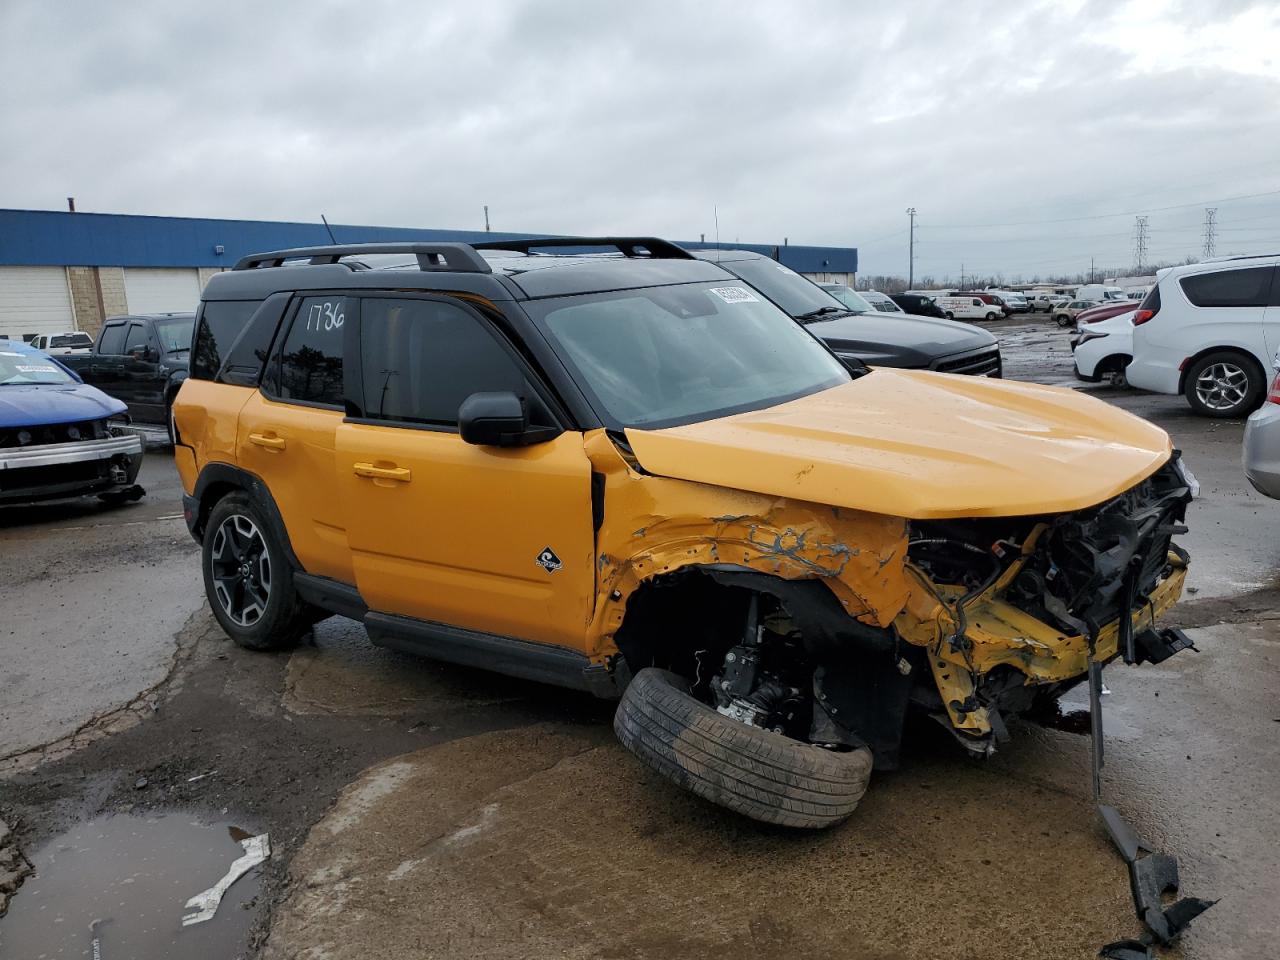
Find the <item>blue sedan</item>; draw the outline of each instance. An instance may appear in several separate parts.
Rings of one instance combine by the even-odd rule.
[[[97,494],[105,500],[137,499],[144,491],[134,483],[142,461],[142,440],[129,426],[126,404],[85,383],[55,360],[23,343],[0,339],[0,504],[54,499]]]

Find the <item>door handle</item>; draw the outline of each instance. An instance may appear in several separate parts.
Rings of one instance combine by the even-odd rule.
[[[251,433],[248,437],[250,442],[271,451],[280,451],[285,449],[286,443],[284,438],[271,434],[265,434]]]
[[[411,478],[411,469],[402,467],[382,467],[366,462],[358,462],[353,464],[353,471],[358,476],[367,478],[409,482]]]

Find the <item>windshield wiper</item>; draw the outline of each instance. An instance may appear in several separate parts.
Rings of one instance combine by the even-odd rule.
[[[811,322],[823,318],[832,314],[846,314],[852,312],[846,309],[829,306],[824,307],[796,316],[795,319],[800,322]]]

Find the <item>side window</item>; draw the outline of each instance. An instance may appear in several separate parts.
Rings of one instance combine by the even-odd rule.
[[[280,399],[322,404],[342,407],[344,402],[343,354],[344,326],[352,302],[341,296],[307,297],[301,301],[281,350],[277,385]]]
[[[369,418],[447,427],[456,426],[459,406],[472,392],[509,391],[532,399],[532,392],[517,363],[480,321],[460,307],[438,301],[369,298],[362,301],[360,339],[364,415]]]
[[[975,298],[972,301],[972,306],[976,307],[980,307],[983,305],[981,300]]]
[[[228,351],[242,329],[261,302],[257,300],[244,301],[207,301],[202,305],[197,321],[190,366],[190,377],[197,379],[214,380]]]
[[[145,325],[138,323],[130,323],[128,330],[128,334],[126,338],[123,353],[130,354],[136,349],[147,347],[148,343],[147,331]]]
[[[124,340],[126,329],[126,324],[118,323],[107,327],[102,331],[98,353],[106,355],[120,355],[124,353]]]
[[[1263,267],[1221,271],[1182,278],[1180,284],[1189,301],[1197,307],[1256,307],[1267,306],[1274,267]]]

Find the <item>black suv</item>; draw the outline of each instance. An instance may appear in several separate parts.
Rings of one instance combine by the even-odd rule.
[[[891,313],[853,311],[816,284],[770,258],[751,251],[709,248],[691,251],[701,259],[708,260],[754,287],[783,311],[805,324],[841,358],[869,365],[1000,377],[1002,371],[1000,350],[996,339],[987,331],[973,325]]]

